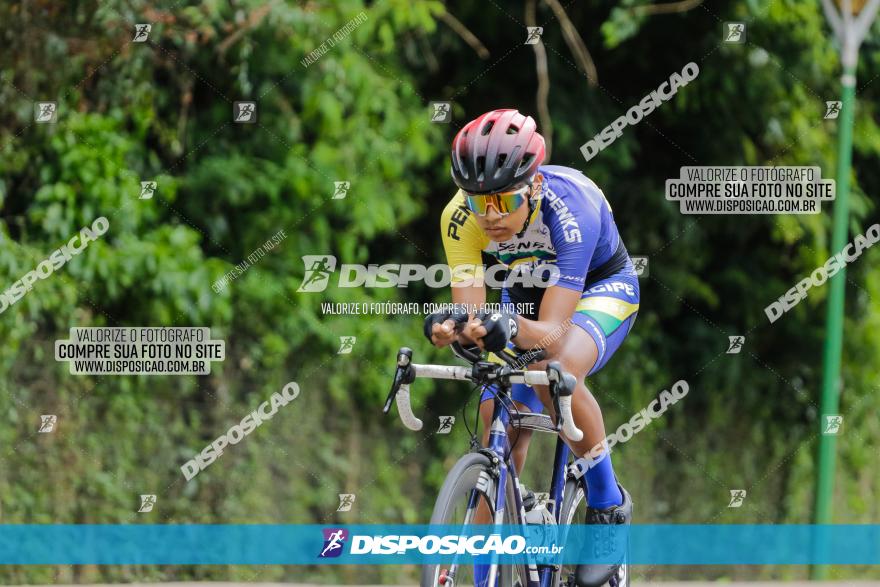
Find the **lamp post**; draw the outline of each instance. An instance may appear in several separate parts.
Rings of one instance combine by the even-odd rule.
[[[880,7],[880,0],[838,0],[839,12],[830,0],[822,0],[823,9],[831,27],[840,44],[842,71],[842,93],[838,132],[838,155],[836,179],[836,198],[833,210],[832,253],[843,249],[846,243],[849,214],[848,205],[855,99],[856,71],[859,48]],[[823,352],[823,367],[820,415],[820,426],[824,425],[825,416],[837,414],[839,403],[845,284],[845,266],[830,279],[826,321],[826,334]],[[834,482],[836,436],[832,434],[820,434],[815,506],[815,524],[820,525],[830,524],[832,519],[832,502]],[[827,576],[828,566],[813,564],[812,578],[819,581]],[[821,556],[824,544],[817,540],[815,554]]]

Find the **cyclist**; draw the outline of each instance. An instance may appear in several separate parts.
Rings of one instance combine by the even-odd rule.
[[[456,342],[496,352],[511,344],[521,349],[546,348],[548,360],[558,360],[579,382],[573,396],[572,411],[576,425],[585,432],[582,441],[566,440],[576,455],[594,459],[585,474],[588,491],[586,524],[630,524],[633,504],[627,491],[617,482],[609,453],[590,451],[603,442],[605,435],[601,409],[582,380],[605,366],[633,326],[639,305],[639,283],[603,192],[580,171],[562,166],[542,165],[546,147],[533,119],[509,108],[486,113],[462,127],[452,142],[452,178],[459,189],[442,212],[441,226],[444,249],[453,274],[452,303],[478,307],[486,303],[481,254],[486,253],[515,272],[552,263],[558,270],[558,282],[548,287],[528,287],[520,280],[502,289],[502,311],[471,314],[441,312],[426,317],[424,334],[438,347]],[[519,411],[541,412],[545,406],[555,420],[548,387],[516,384],[510,394]],[[602,585],[617,571],[619,564],[577,566],[577,585]],[[531,432],[510,430],[514,464],[520,472],[525,462]],[[485,389],[480,404],[484,447],[488,443],[493,393]],[[485,582],[485,569],[475,569],[478,587]],[[516,315],[514,307],[528,308],[530,302],[534,311]],[[545,369],[544,362],[529,367]],[[484,509],[482,523],[489,523]]]

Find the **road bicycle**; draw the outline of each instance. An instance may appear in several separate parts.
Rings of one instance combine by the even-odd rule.
[[[475,431],[471,433],[471,450],[457,461],[448,474],[437,498],[430,523],[441,525],[470,525],[479,506],[488,507],[492,525],[523,527],[539,518],[545,525],[556,525],[558,544],[564,544],[567,527],[577,518],[584,523],[587,491],[582,460],[574,459],[568,446],[559,434],[560,430],[569,438],[578,441],[584,436],[574,423],[571,411],[572,395],[577,383],[573,375],[564,372],[557,361],[550,362],[545,371],[527,369],[528,365],[545,359],[544,350],[521,351],[509,349],[495,354],[502,362],[485,361],[478,350],[455,343],[450,347],[458,357],[465,360],[471,366],[424,365],[412,363],[412,350],[403,346],[398,352],[395,376],[382,412],[387,414],[395,400],[402,423],[413,431],[421,430],[424,423],[413,414],[410,399],[410,386],[416,378],[452,379],[472,382],[478,389],[491,388],[495,395],[488,446],[482,448]],[[513,427],[554,434],[557,438],[548,499],[544,504],[534,505],[533,495],[524,493],[511,458],[511,448],[507,431],[508,423]],[[576,586],[574,565],[548,564],[544,557],[541,564],[532,557],[513,564],[489,563],[487,585],[501,587],[572,587]],[[473,558],[462,555],[451,563],[422,565],[421,587],[457,587],[475,584]],[[513,383],[548,386],[559,421],[555,425],[549,415],[519,412],[510,401],[510,390]],[[629,566],[625,561],[606,584],[612,587],[630,587]]]

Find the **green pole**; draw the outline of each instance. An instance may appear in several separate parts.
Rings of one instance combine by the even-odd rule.
[[[823,434],[826,415],[837,414],[839,409],[840,379],[843,333],[845,282],[845,266],[830,279],[826,321],[826,335],[823,353],[823,367],[820,415],[820,432],[815,510],[815,523],[819,525],[831,524],[832,519],[832,502],[834,485],[836,434]],[[838,156],[831,250],[832,255],[843,249],[847,242],[849,213],[848,204],[855,97],[855,65],[845,66],[842,78],[843,92],[839,123]],[[827,579],[828,565],[813,565],[812,570],[813,580]]]

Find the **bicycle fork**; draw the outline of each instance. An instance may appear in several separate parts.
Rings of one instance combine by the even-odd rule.
[[[493,466],[497,472],[497,479],[494,498],[495,506],[493,525],[497,527],[503,524],[506,505],[506,487],[508,473],[516,480],[516,470],[510,472],[504,460],[498,455],[504,455],[508,446],[508,440],[506,429],[509,419],[507,412],[500,401],[496,400],[489,437],[488,448],[492,455],[491,460]],[[486,587],[494,587],[498,572],[498,554],[492,554]],[[521,499],[517,490],[516,494],[517,510],[522,513]]]
[[[494,511],[490,512],[492,516],[491,524],[496,527],[503,524],[505,508],[505,488],[509,471],[502,457],[506,451],[507,442],[506,427],[507,423],[506,412],[498,401],[493,414],[488,446],[479,450],[490,460],[490,470],[481,472],[477,480],[475,488],[470,492],[463,527],[472,524],[481,500],[481,494],[494,500]],[[457,573],[460,564],[456,555],[447,573],[440,581],[446,587],[454,587]],[[486,586],[494,587],[498,574],[498,563],[497,554],[492,554]],[[521,500],[517,491],[517,507],[522,511]]]

